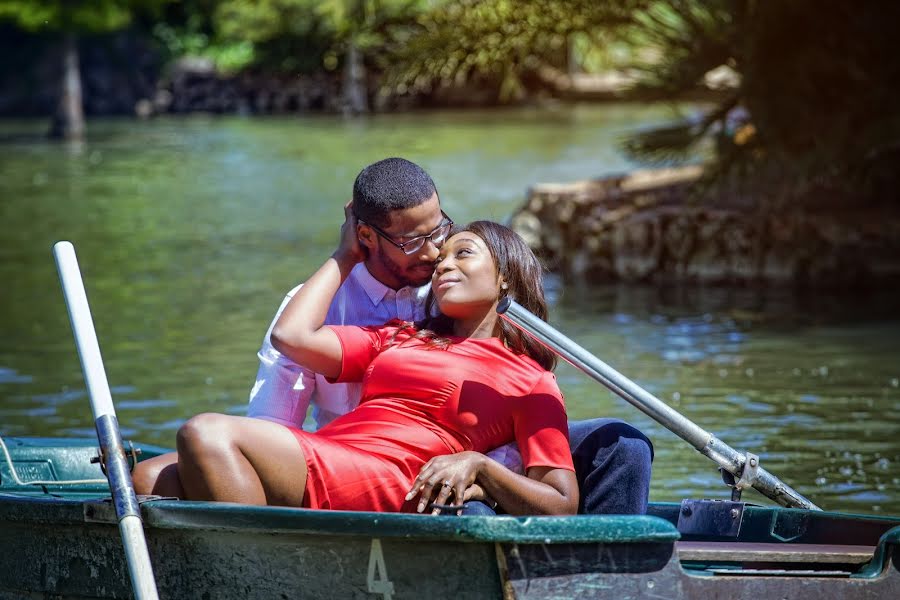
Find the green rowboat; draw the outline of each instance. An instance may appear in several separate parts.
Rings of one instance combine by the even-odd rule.
[[[900,518],[866,516],[712,500],[652,504],[646,516],[498,517],[435,517],[422,515],[327,511],[184,501],[142,497],[140,511],[160,598],[230,599],[279,598],[542,598],[900,598]],[[0,600],[40,599],[132,598],[125,554],[107,484],[96,458],[97,440],[5,438],[11,461],[0,460]],[[155,456],[164,449],[144,447],[141,457]],[[66,480],[101,480],[95,483],[61,484]],[[43,480],[44,485],[19,485],[18,481]]]

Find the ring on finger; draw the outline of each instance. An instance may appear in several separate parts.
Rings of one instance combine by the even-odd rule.
[[[441,484],[445,487],[452,487],[452,482],[448,480],[446,480]]]

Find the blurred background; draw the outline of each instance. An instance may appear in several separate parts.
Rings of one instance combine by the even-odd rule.
[[[700,228],[697,210],[728,210],[743,223],[767,222],[755,242],[730,248],[752,264],[756,247],[773,247],[772,227],[790,224],[790,269],[771,279],[711,279],[677,268],[640,275],[555,268],[548,279],[554,326],[730,445],[759,454],[763,465],[827,510],[900,514],[900,231],[897,207],[900,166],[900,70],[893,33],[900,11],[895,2],[684,0],[599,2],[567,0],[260,0],[0,0],[0,435],[92,436],[92,417],[52,255],[52,243],[67,238],[76,246],[123,434],[136,440],[171,447],[179,424],[201,410],[243,414],[257,367],[255,352],[285,292],[307,277],[333,249],[354,177],[363,166],[387,156],[403,156],[423,166],[433,177],[446,210],[458,223],[480,217],[509,222],[543,184],[621,181],[624,176],[675,168],[700,169],[690,185],[653,191],[667,199],[666,217]],[[656,446],[651,500],[729,496],[713,465],[673,435],[566,364],[556,370],[572,417],[617,416],[647,431]],[[656,219],[644,194],[626,206],[641,218]],[[827,268],[812,268],[820,256],[835,256]],[[603,245],[585,232],[574,243]],[[609,197],[578,200],[608,207]],[[746,500],[767,502],[751,491]]]

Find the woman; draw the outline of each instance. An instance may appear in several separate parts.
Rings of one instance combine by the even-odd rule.
[[[329,302],[348,273],[364,257],[356,236],[356,222],[348,209],[340,247],[290,301],[272,332],[272,343],[281,353],[317,372],[340,381],[364,381],[361,406],[313,434],[257,419],[202,414],[186,423],[178,433],[178,472],[188,498],[352,510],[424,511],[432,501],[436,505],[491,499],[510,514],[576,514],[579,495],[568,444],[565,409],[553,375],[554,356],[545,348],[500,320],[495,311],[498,300],[507,294],[543,318],[546,313],[540,267],[533,253],[515,233],[500,225],[480,220],[457,232],[442,245],[432,281],[432,298],[441,313],[417,325],[395,322],[377,328],[322,327]],[[517,475],[481,453],[515,439],[519,443],[527,475]]]

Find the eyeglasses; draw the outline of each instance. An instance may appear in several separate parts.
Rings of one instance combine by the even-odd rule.
[[[393,240],[391,236],[378,227],[372,224],[359,219],[358,221],[371,227],[376,233],[401,250],[407,255],[413,254],[421,249],[426,241],[430,240],[433,245],[437,248],[441,247],[446,239],[454,222],[441,210],[443,221],[433,230],[428,234],[411,238],[405,242],[399,243]]]

